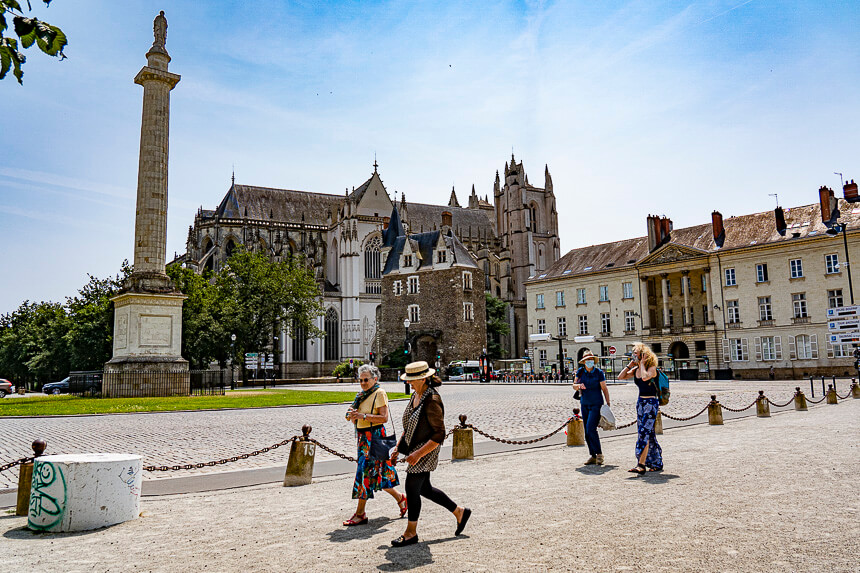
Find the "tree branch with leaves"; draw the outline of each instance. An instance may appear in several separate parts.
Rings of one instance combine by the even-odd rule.
[[[53,57],[66,58],[63,50],[67,45],[67,37],[60,28],[34,18],[26,16],[18,0],[0,0],[0,80],[4,79],[11,68],[19,84],[23,84],[23,73],[22,66],[26,61],[26,57],[19,50],[19,40],[21,49],[27,49],[35,44],[43,53]],[[5,35],[9,25],[9,17],[11,17],[14,32],[18,39]],[[32,12],[31,0],[26,0],[28,12]],[[42,0],[47,7],[52,0]]]

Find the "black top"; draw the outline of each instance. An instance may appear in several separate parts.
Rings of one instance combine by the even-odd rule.
[[[657,394],[655,384],[655,379],[653,378],[644,381],[640,378],[634,375],[634,384],[638,387],[639,391],[639,397],[656,397]]]

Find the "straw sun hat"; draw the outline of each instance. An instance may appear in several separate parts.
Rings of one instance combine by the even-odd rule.
[[[582,358],[578,363],[581,365],[587,360],[593,360],[597,363],[597,357],[593,355],[592,351],[586,350]]]
[[[400,376],[401,380],[406,381],[416,380],[428,378],[436,373],[436,369],[430,368],[426,361],[419,361],[408,364],[405,368],[405,373]]]

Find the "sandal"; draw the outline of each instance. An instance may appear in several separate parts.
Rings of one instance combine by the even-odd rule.
[[[407,512],[408,507],[407,498],[407,497],[404,493],[401,500],[397,504],[400,510],[400,518],[404,517],[404,516]]]
[[[650,467],[646,470],[649,472],[659,472],[663,471],[663,470],[662,466],[661,468]]]
[[[646,466],[643,464],[639,463],[635,467],[628,470],[629,473],[634,473],[640,475],[644,474],[647,470],[646,471]]]
[[[418,542],[418,536],[416,535],[410,538],[406,538],[402,535],[396,539],[391,541],[391,545],[395,547],[400,547],[414,544]]]
[[[354,514],[350,519],[343,522],[343,526],[354,526],[363,525],[368,523],[368,518],[366,517],[366,513],[360,514]]]

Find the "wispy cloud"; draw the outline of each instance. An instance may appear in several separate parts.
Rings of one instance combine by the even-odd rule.
[[[27,182],[45,184],[120,198],[135,197],[136,192],[131,189],[99,182],[90,181],[57,174],[11,167],[0,166],[0,176],[16,179]]]

